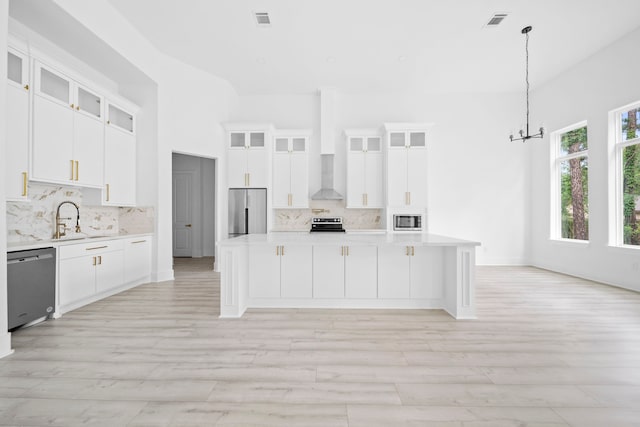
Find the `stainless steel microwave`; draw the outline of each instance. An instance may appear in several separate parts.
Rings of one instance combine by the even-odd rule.
[[[398,215],[393,215],[393,226],[394,230],[401,231],[422,231],[422,215],[408,215],[400,214]]]

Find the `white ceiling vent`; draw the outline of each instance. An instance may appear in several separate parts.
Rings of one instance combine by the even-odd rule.
[[[271,21],[268,12],[255,12],[255,16],[256,22],[259,27],[268,27],[271,25]]]
[[[489,28],[492,28],[497,26],[509,15],[506,13],[495,13],[489,20],[485,26],[485,27]]]

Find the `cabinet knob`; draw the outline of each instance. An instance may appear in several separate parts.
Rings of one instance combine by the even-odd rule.
[[[24,86],[24,89],[28,91],[29,89],[29,85],[28,84]]]
[[[78,106],[76,106],[76,110],[78,110],[79,112],[80,108],[79,106]]]
[[[75,108],[75,105],[72,103],[70,106],[72,109]]]
[[[185,227],[187,228],[191,228],[192,226],[192,224],[186,224]]]

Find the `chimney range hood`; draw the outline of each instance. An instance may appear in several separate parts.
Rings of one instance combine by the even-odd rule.
[[[322,88],[319,90],[320,98],[320,143],[321,165],[321,189],[312,196],[312,200],[342,200],[345,198],[334,189],[334,167],[335,145],[336,132],[335,129],[335,108],[336,90],[333,88]]]

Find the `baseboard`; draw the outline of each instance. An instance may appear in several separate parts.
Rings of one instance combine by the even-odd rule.
[[[640,289],[635,288],[616,283],[611,282],[605,279],[578,274],[574,272],[552,266],[549,266],[536,263],[532,263],[531,266],[541,269],[557,273],[590,281],[602,284],[632,291],[636,292],[640,292]]]
[[[7,332],[1,335],[0,336],[0,358],[6,357],[7,356],[13,353],[13,349],[11,347],[11,334]]]
[[[151,277],[152,282],[157,282],[170,281],[174,280],[174,271],[175,270],[171,269],[165,271],[153,273]]]

